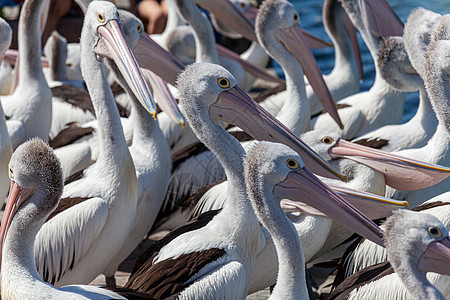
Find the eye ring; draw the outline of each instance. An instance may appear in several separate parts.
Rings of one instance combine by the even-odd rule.
[[[230,87],[230,83],[229,80],[223,77],[217,79],[217,84],[222,88],[226,88]]]
[[[12,179],[14,179],[14,175],[13,168],[12,166],[9,167],[10,177]]]
[[[142,33],[142,27],[139,23],[137,26],[137,31],[140,33]]]
[[[287,167],[291,169],[295,169],[299,168],[300,165],[299,164],[297,160],[293,159],[288,159],[286,162]]]
[[[322,138],[322,141],[323,143],[328,145],[334,142],[334,141],[331,137],[327,136],[326,136]]]
[[[104,14],[102,13],[98,13],[97,17],[99,22],[101,23],[105,23],[106,20]]]
[[[442,231],[437,227],[431,226],[428,228],[428,232],[430,236],[434,238],[439,238],[443,236]]]
[[[293,15],[293,19],[295,23],[299,23],[299,17],[297,13],[294,13]]]

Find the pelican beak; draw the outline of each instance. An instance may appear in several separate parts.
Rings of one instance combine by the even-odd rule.
[[[297,60],[300,63],[305,74],[318,99],[326,110],[343,130],[343,125],[339,117],[335,103],[329,90],[324,80],[320,69],[306,41],[301,28],[299,24],[294,24],[293,26],[278,30],[276,34],[277,39],[281,41],[286,48]]]
[[[370,219],[373,220],[384,218],[392,215],[393,210],[405,208],[409,207],[409,203],[406,201],[399,201],[366,192],[364,192],[338,186],[329,185],[330,188]],[[287,212],[303,212],[311,215],[323,217],[328,217],[327,215],[316,209],[304,203],[287,199],[282,199],[280,202],[280,206]]]
[[[370,30],[373,35],[378,38],[386,38],[392,36],[403,36],[403,24],[399,17],[395,13],[389,4],[384,0],[361,0],[361,10],[362,18],[366,27]]]
[[[440,241],[436,241],[429,244],[426,250],[419,259],[418,266],[419,269],[425,272],[433,272],[446,275],[450,275],[450,240],[448,236]]]
[[[284,125],[252,99],[243,91],[236,86],[226,91],[221,92],[215,102],[210,105],[210,115],[212,120],[222,121],[239,127],[255,139],[260,140],[282,143],[291,148],[299,154],[304,162],[313,172],[322,176],[347,181],[346,177],[337,171],[310,148]]]
[[[430,164],[397,155],[376,149],[367,147],[340,139],[328,151],[332,158],[343,157],[350,159],[368,166],[373,169],[384,174],[386,182],[391,187],[401,190],[413,190],[422,189],[439,183],[450,175],[450,168],[442,166]]]
[[[345,11],[344,12],[344,26],[350,39],[353,52],[354,56],[357,66],[360,79],[362,81],[364,77],[364,73],[362,59],[361,53],[357,37],[355,28],[353,24]]]
[[[216,46],[219,56],[234,60],[240,64],[245,70],[247,72],[258,78],[260,78],[266,81],[277,83],[284,83],[284,81],[278,77],[274,76],[269,73],[264,69],[243,59],[236,53],[230,50],[219,44],[216,44]]]
[[[360,235],[380,245],[384,245],[383,240],[383,231],[367,217],[323,183],[308,170],[304,167],[290,172],[284,181],[275,185],[274,190],[274,195],[280,199],[287,199],[304,203],[320,211]]]
[[[160,46],[145,33],[141,33],[139,40],[133,50],[140,66],[143,68],[149,69],[168,83],[174,86],[176,85],[176,80],[180,72],[184,70],[185,66],[174,56]]]
[[[310,49],[319,49],[323,48],[334,47],[334,45],[333,44],[322,39],[307,31],[303,29],[302,30],[303,34],[305,38],[305,40],[308,45]]]
[[[156,118],[156,106],[152,96],[150,90],[133,53],[127,42],[122,30],[117,20],[111,20],[104,25],[97,26],[97,32],[101,37],[109,51],[110,58],[114,60],[120,71],[137,98],[146,110]]]
[[[16,60],[18,56],[18,50],[12,49],[8,49],[5,53],[3,59],[11,65],[13,66],[16,64]],[[45,57],[41,56],[41,59],[42,67],[45,68],[49,67],[48,61]]]
[[[372,220],[380,219],[385,218],[391,215],[394,210],[399,209],[405,208],[409,207],[409,203],[406,201],[395,200],[374,194],[343,187],[334,186],[330,186],[334,191],[346,200],[365,215]]]
[[[11,65],[15,66],[16,59],[18,55],[18,51],[13,49],[8,49],[5,53],[3,59]]]
[[[30,196],[34,194],[35,190],[34,188],[22,188],[15,182],[11,180],[11,185],[4,213],[2,219],[0,231],[0,254],[4,243],[5,239],[12,220],[15,214],[19,208]],[[1,254],[0,256],[0,265],[1,263]]]
[[[143,69],[142,71],[152,87],[153,93],[156,100],[159,106],[163,111],[167,113],[170,118],[175,122],[179,124],[184,128],[185,124],[185,119],[178,107],[177,102],[168,88],[166,82],[159,77],[151,71],[147,69]]]
[[[201,0],[196,3],[213,14],[217,19],[223,23],[228,27],[236,32],[240,33],[242,35],[247,39],[251,41],[257,41],[256,35],[254,31],[254,27],[250,21],[235,6],[228,0]]]

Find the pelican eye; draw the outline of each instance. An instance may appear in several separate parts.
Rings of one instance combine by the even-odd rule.
[[[104,14],[100,13],[98,13],[97,17],[99,22],[101,23],[105,23],[106,20]]]
[[[295,23],[299,23],[299,17],[297,13],[294,13],[293,15],[293,19]]]
[[[439,228],[432,226],[431,225],[428,229],[428,232],[430,236],[434,238],[439,238],[443,236],[442,232]]]
[[[14,179],[14,175],[13,168],[12,166],[9,167],[10,177],[12,179]]]
[[[226,88],[230,87],[230,83],[229,80],[223,77],[218,79],[217,80],[218,85],[222,88]]]
[[[140,34],[142,31],[142,27],[139,23],[137,26],[137,30]]]
[[[331,137],[325,136],[327,137],[322,138],[322,142],[325,144],[329,145],[330,144],[334,141]]]
[[[245,9],[247,6],[247,4],[243,2],[240,2],[239,5],[242,9]]]
[[[297,169],[299,167],[299,163],[294,159],[288,159],[286,162],[286,163],[288,167],[288,168],[293,169]]]

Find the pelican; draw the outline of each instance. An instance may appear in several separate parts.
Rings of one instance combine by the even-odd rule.
[[[376,75],[374,84],[369,91],[356,94],[338,101],[338,103],[347,106],[339,110],[339,112],[344,126],[343,130],[336,127],[328,116],[323,114],[313,119],[311,124],[313,129],[332,130],[338,133],[342,138],[351,139],[388,124],[400,123],[403,112],[404,101],[407,93],[396,91],[385,81],[381,75],[376,63],[375,68]],[[380,38],[395,35],[402,35],[403,29],[403,25],[388,4],[383,0],[378,0],[370,4],[368,2],[360,1],[346,0],[341,2],[342,6],[345,10],[352,22],[361,34],[369,50],[374,61],[376,61],[379,48]]]
[[[9,175],[11,179],[11,188],[2,222],[0,233],[1,273],[1,295],[3,299],[67,299],[71,298],[96,299],[127,299],[118,294],[95,286],[86,286],[75,285],[67,286],[57,289],[45,282],[40,278],[35,264],[33,246],[38,231],[50,213],[57,205],[63,191],[62,171],[58,159],[50,147],[41,140],[36,138],[19,146],[11,158],[9,166]]]
[[[84,173],[83,177],[65,187],[60,206],[64,202],[66,210],[60,209],[52,214],[37,234],[35,245],[35,255],[37,268],[42,278],[53,285],[60,286],[69,283],[88,283],[104,270],[120,249],[126,239],[133,224],[136,209],[137,193],[137,185],[136,172],[124,136],[116,106],[108,83],[103,72],[102,59],[106,57],[114,60],[133,91],[146,110],[152,114],[156,113],[155,105],[135,59],[123,35],[116,7],[111,2],[95,1],[90,4],[86,14],[81,37],[81,65],[84,78],[94,106],[99,124],[99,157],[96,164]]]
[[[324,27],[334,46],[335,52],[335,64],[332,71],[328,74],[323,76],[326,83],[334,100],[338,101],[359,91],[359,81],[362,76],[362,65],[355,30],[344,10],[340,2],[336,0],[325,0],[323,7],[323,21]],[[311,106],[311,115],[315,115],[321,112],[323,108],[309,83],[306,87],[307,96]],[[279,95],[267,99],[265,105],[273,106],[276,100],[276,107],[281,107],[285,99],[283,92]],[[269,110],[270,112],[275,113],[275,111]]]
[[[5,171],[12,154],[12,147],[6,123],[5,117],[1,103],[0,104],[0,171],[0,197],[6,197],[9,189],[8,184],[8,173]],[[0,18],[0,61],[2,61],[5,54],[11,42],[12,36],[12,31],[10,26],[4,19]],[[3,202],[3,198],[1,201]]]
[[[264,142],[259,142],[250,149],[246,158],[244,168],[247,190],[254,210],[260,222],[269,232],[275,246],[279,263],[276,283],[271,295],[270,299],[308,299],[308,291],[306,286],[303,249],[297,231],[282,209],[282,198],[297,199],[307,198],[306,194],[298,195],[299,191],[292,188],[292,183],[289,184],[290,192],[282,190],[288,186],[287,181],[294,181],[293,177],[308,171],[304,169],[304,165],[300,158],[294,151],[283,145]],[[339,218],[339,209],[335,209],[333,218]]]
[[[319,99],[328,112],[333,115],[334,119],[339,123],[339,118],[332,98],[323,79],[319,68],[305,40],[299,24],[298,14],[292,4],[286,1],[268,1],[261,7],[256,24],[257,37],[260,43],[272,57],[278,60],[285,71],[286,76],[287,96],[289,100],[285,102],[282,109],[277,118],[282,123],[297,135],[302,133],[309,129],[309,110],[303,77],[303,68],[310,79],[310,83],[318,91]],[[224,172],[218,161],[210,151],[194,156],[183,162],[172,174],[164,207],[169,203],[172,207],[183,201],[185,196],[193,194],[200,188],[216,181],[224,178]]]
[[[387,254],[386,249],[362,238],[357,238],[347,249],[338,267],[338,271],[334,285],[338,285],[343,280],[353,274],[363,269],[386,261],[387,259]],[[431,199],[412,209],[414,211],[426,213],[435,216],[449,231],[450,227],[450,192],[447,192]],[[448,280],[448,276],[434,276],[434,282],[444,280]],[[450,294],[450,289],[441,290],[446,295]],[[448,285],[441,283],[439,285],[443,287]],[[384,229],[384,224],[380,226]]]
[[[47,142],[51,123],[52,109],[51,104],[52,93],[46,81],[42,70],[40,56],[41,58],[40,23],[40,13],[46,1],[30,0],[25,2],[22,8],[19,20],[19,26],[18,39],[20,55],[19,75],[19,81],[17,87],[12,95],[2,96],[1,101],[5,115],[11,118],[7,121],[8,131],[10,136],[13,149],[31,137],[39,137]]]
[[[392,299],[445,299],[440,290],[430,282],[433,274],[424,275],[429,272],[450,275],[450,240],[448,231],[442,223],[431,215],[405,210],[398,210],[386,222],[385,242],[391,267],[388,263],[380,264],[355,274],[350,277],[334,290],[329,299],[369,299],[373,298]],[[361,278],[356,284],[355,280],[358,275]],[[371,271],[372,276],[363,273]],[[445,290],[448,286],[439,287]],[[362,279],[364,275],[367,279]],[[347,285],[351,282],[351,286]]]
[[[126,91],[132,105],[132,110],[129,118],[134,127],[133,142],[129,149],[136,171],[138,195],[137,200],[136,215],[134,219],[133,226],[126,240],[114,258],[104,271],[106,278],[106,282],[108,286],[115,286],[114,274],[117,270],[120,263],[127,258],[130,253],[136,248],[143,238],[149,232],[158,213],[165,196],[169,182],[171,166],[170,149],[164,136],[156,121],[148,113],[142,106],[129,87],[126,81],[117,69],[113,62],[108,61],[108,65],[116,77],[116,79]]]
[[[420,93],[420,100],[418,109],[415,115],[411,120],[404,124],[396,125],[387,125],[361,136],[354,140],[356,143],[370,146],[390,152],[404,149],[421,147],[425,145],[436,129],[437,124],[437,120],[428,98],[422,78],[416,72],[413,68],[406,52],[402,37],[390,37],[384,41],[382,46],[380,47],[378,63],[383,77],[393,88],[403,91],[414,91],[418,89]]]
[[[193,298],[226,298],[241,299],[245,297],[249,284],[255,253],[258,245],[259,225],[248,198],[245,186],[243,164],[245,152],[241,145],[217,124],[220,120],[231,119],[245,130],[251,125],[253,134],[273,127],[273,140],[284,140],[283,135],[290,132],[272,118],[268,119],[269,115],[262,116],[263,110],[255,111],[261,123],[253,123],[254,119],[251,114],[246,114],[244,119],[240,119],[240,108],[236,104],[244,100],[247,112],[256,106],[245,100],[246,96],[236,86],[236,80],[224,68],[210,64],[195,64],[190,66],[180,75],[178,87],[180,94],[180,101],[193,130],[202,142],[214,152],[224,166],[229,182],[227,203],[221,212],[214,217],[207,225],[200,228],[175,237],[167,244],[159,244],[159,249],[130,279],[125,287],[151,293],[158,297],[166,297],[174,294],[180,297]],[[302,168],[303,173],[295,173],[293,179],[281,178],[280,192],[287,191],[294,186],[300,188],[295,178],[300,181],[303,174],[313,180],[313,186],[320,184],[309,172]],[[376,240],[378,232],[368,221],[356,218],[360,224],[359,228]],[[315,158],[319,158],[309,150],[300,146],[297,141],[293,143],[300,152],[307,151]],[[161,274],[162,270],[168,270],[170,274]],[[234,106],[226,105],[231,100]],[[334,194],[328,194],[336,201]],[[232,216],[235,222],[228,222]],[[351,207],[344,204],[347,210]],[[308,205],[314,205],[307,200]],[[179,283],[189,282],[189,285]],[[176,282],[172,280],[174,274]]]
[[[98,126],[97,121],[92,121],[75,128],[78,139],[73,141],[74,137],[70,135],[70,131],[66,132],[61,132],[54,140],[60,139],[67,140],[75,143],[56,149],[56,153],[61,160],[65,177],[75,175],[80,171],[84,169],[95,161],[98,155],[98,136],[95,131]],[[153,85],[155,94],[158,98],[158,104],[167,115],[167,120],[170,122],[174,121],[178,124],[184,124],[183,118],[176,105],[174,97],[168,97],[168,92],[164,94],[166,87],[160,83],[161,79],[153,80],[154,75],[147,76],[150,71],[143,69],[144,74]],[[170,78],[176,75],[165,71],[175,63],[175,69],[181,70],[176,61],[172,61],[173,57],[164,50],[160,53],[154,50],[155,45],[154,42],[145,53],[144,58],[141,62],[145,62],[145,65],[159,74],[165,74]],[[143,25],[141,21],[128,11],[119,10],[119,15],[123,23],[124,33],[131,47],[135,47],[144,40],[144,43],[149,40],[147,35],[142,33]],[[134,120],[133,118],[121,118],[122,125],[124,128],[125,137],[128,144],[132,144]],[[159,57],[158,64],[152,66],[152,62],[156,60],[154,57]],[[126,102],[121,102],[127,105],[130,101],[126,97]],[[68,113],[67,111],[57,115],[62,116]],[[148,59],[152,60],[148,63]]]
[[[438,120],[438,125],[436,131],[425,147],[402,150],[396,153],[404,156],[419,159],[425,162],[439,164],[445,166],[450,166],[450,131],[449,122],[450,99],[446,91],[450,85],[444,78],[449,62],[446,60],[447,54],[450,49],[450,42],[446,40],[433,41],[428,48],[424,65],[424,82],[432,105]],[[407,191],[388,189],[386,192],[387,197],[397,199],[407,200],[413,207],[435,196],[447,191],[450,183],[450,179],[448,178],[434,186],[428,188],[415,191]],[[436,25],[442,25],[445,29],[449,21],[444,19],[442,23]]]

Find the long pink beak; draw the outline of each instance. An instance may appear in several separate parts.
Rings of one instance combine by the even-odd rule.
[[[419,269],[425,272],[433,272],[450,276],[450,240],[448,236],[440,241],[433,242],[428,246],[426,250],[419,259],[418,266]]]
[[[304,72],[319,101],[325,109],[342,129],[343,125],[339,117],[335,103],[331,94],[323,78],[322,73],[305,39],[299,24],[296,24],[288,28],[278,30],[276,37],[282,42],[286,48],[297,60],[301,65]]]
[[[331,189],[362,213],[372,220],[383,218],[390,216],[394,210],[409,207],[409,203],[406,201],[395,200],[377,195],[348,188],[329,185]],[[323,217],[328,217],[327,215],[305,203],[288,199],[282,199],[280,202],[281,207],[287,212],[303,212],[311,215]]]
[[[4,60],[13,66],[15,65],[18,54],[18,50],[13,49],[9,49],[5,52],[4,59]],[[41,56],[41,61],[43,69],[44,68],[49,67],[48,61],[45,57]]]
[[[221,92],[215,102],[210,105],[210,115],[213,120],[221,120],[224,122],[238,126],[254,138],[258,140],[277,142],[287,145],[299,154],[306,165],[310,169],[315,173],[325,177],[336,178],[346,181],[346,177],[337,171],[310,148],[284,125],[280,122],[246,94],[246,93],[236,86],[228,91]]]
[[[383,238],[383,231],[367,217],[338,195],[318,179],[305,168],[290,172],[284,181],[275,185],[274,190],[274,195],[281,200],[285,198],[305,203],[317,209],[348,228],[366,238],[380,245],[384,245]]]
[[[141,69],[152,87],[153,93],[157,102],[157,103],[162,110],[167,113],[170,118],[175,122],[185,127],[185,121],[184,117],[178,107],[177,102],[168,88],[166,82],[164,81],[158,76],[151,71],[147,69]]]
[[[177,78],[180,72],[184,70],[185,66],[174,56],[160,46],[145,33],[142,33],[137,44],[134,48],[133,51],[141,67],[144,68],[149,69],[168,83],[175,86]]]
[[[253,24],[228,0],[201,0],[196,3],[213,14],[219,20],[232,30],[239,33],[249,40],[252,41],[258,41],[255,33]]]
[[[15,182],[11,180],[11,185],[4,213],[2,219],[0,231],[0,267],[1,265],[1,253],[7,233],[13,218],[15,214],[19,208],[35,191],[35,189],[28,189],[22,188]]]
[[[387,184],[392,187],[401,190],[413,190],[422,189],[439,183],[450,175],[450,168],[442,166],[430,164],[423,162],[411,159],[383,151],[367,147],[340,139],[329,149],[329,153],[332,158],[343,157],[353,160],[368,166],[375,170],[384,174]]]
[[[361,8],[362,18],[364,21],[365,25],[372,33],[375,37],[380,38],[386,38],[392,36],[403,36],[403,24],[399,17],[395,13],[389,4],[384,0],[360,0],[361,4]]]
[[[156,106],[149,88],[143,74],[131,49],[127,42],[122,30],[117,20],[111,20],[104,25],[97,26],[97,31],[104,40],[112,59],[114,60],[120,71],[137,98],[146,110],[156,118]]]

